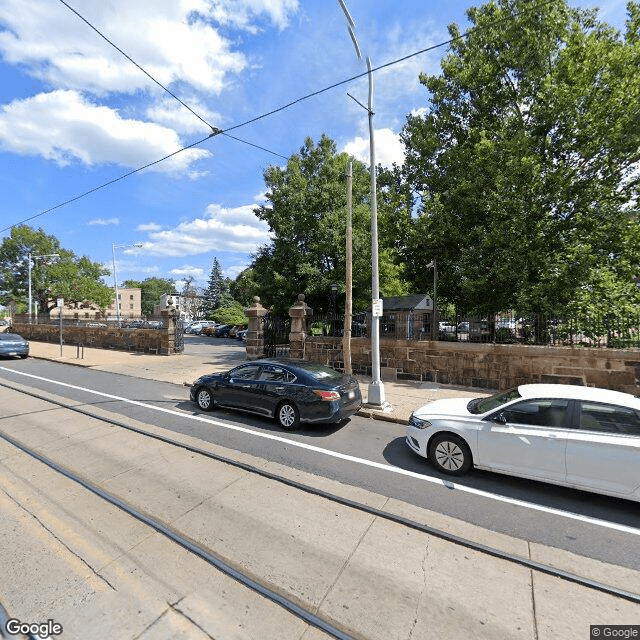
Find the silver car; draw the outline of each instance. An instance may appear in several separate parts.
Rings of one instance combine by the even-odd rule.
[[[0,333],[0,357],[14,357],[18,356],[25,359],[29,354],[29,343],[19,335],[14,333]]]
[[[489,397],[476,399],[458,398],[439,400],[423,406],[412,414],[406,432],[406,443],[414,451],[431,462],[436,469],[449,475],[462,475],[474,467],[624,498],[640,501],[640,398],[621,392],[589,387],[555,384],[527,384]]]

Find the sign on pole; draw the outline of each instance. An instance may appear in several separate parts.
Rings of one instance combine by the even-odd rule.
[[[372,299],[372,317],[382,317],[383,313],[383,299]]]

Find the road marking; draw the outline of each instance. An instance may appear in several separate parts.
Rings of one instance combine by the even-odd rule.
[[[194,415],[90,389],[3,367],[0,370],[16,375],[27,377],[106,398],[120,401],[137,406],[182,418],[192,420],[284,444],[380,470],[397,474],[462,492],[504,503],[550,514],[625,533],[640,536],[640,529],[545,506],[492,493],[458,484],[452,481],[435,478],[389,465],[329,450],[275,435],[261,432],[198,415]]]

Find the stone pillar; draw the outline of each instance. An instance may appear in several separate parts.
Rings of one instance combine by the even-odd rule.
[[[172,304],[172,300],[170,297],[171,305],[168,304],[166,308],[161,310],[164,326],[161,332],[160,354],[165,355],[170,355],[175,353],[176,317],[177,313],[175,308]]]
[[[304,294],[299,294],[298,299],[294,306],[289,309],[289,314],[291,318],[291,330],[289,335],[290,345],[290,357],[293,359],[304,359],[304,349],[306,337],[306,320],[308,316],[312,315],[313,311],[305,302],[305,298]]]
[[[260,303],[260,298],[255,295],[253,304],[248,308],[245,309],[245,313],[249,319],[249,325],[247,333],[246,348],[247,359],[254,360],[264,356],[264,332],[262,319],[269,312]]]

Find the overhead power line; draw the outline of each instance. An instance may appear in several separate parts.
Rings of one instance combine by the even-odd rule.
[[[19,225],[42,216],[87,196],[175,156],[188,149],[198,146],[210,138],[221,134],[286,159],[286,157],[230,135],[229,132],[274,115],[306,100],[366,76],[370,73],[366,71],[308,94],[270,111],[225,129],[220,129],[209,124],[185,104],[184,106],[205,123],[213,131],[210,135],[161,158],[122,175],[116,178],[34,215],[0,230],[1,233]],[[493,27],[507,21],[510,18],[502,18],[484,25],[474,27],[455,37],[383,64],[371,69],[371,73],[390,67],[417,56],[424,54],[466,38],[477,31]],[[64,4],[100,35],[164,89],[164,87],[106,38],[64,1],[59,0]],[[526,15],[555,2],[557,0],[546,0],[539,4],[516,15]],[[174,96],[183,105],[180,99]],[[173,94],[165,89],[168,93]]]

